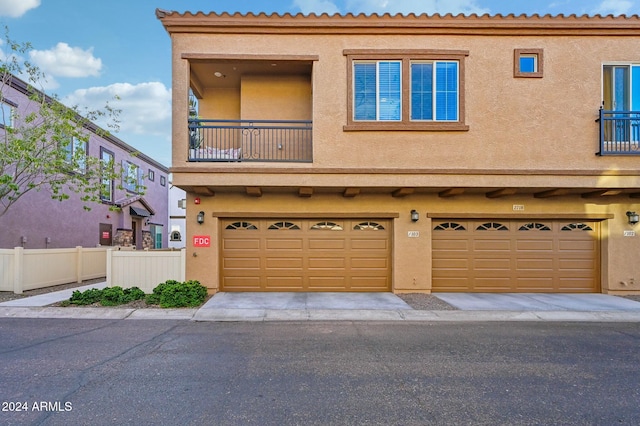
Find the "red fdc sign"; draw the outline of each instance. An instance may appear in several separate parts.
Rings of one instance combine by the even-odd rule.
[[[200,235],[196,235],[194,236],[193,237],[193,246],[196,247],[210,247],[210,245],[211,241],[210,236]]]

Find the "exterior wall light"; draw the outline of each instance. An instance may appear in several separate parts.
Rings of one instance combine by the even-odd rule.
[[[640,220],[640,216],[634,211],[627,211],[626,214],[628,218],[628,223],[632,225],[633,225],[637,224]]]
[[[198,224],[203,224],[204,222],[204,218],[205,214],[204,211],[200,211],[197,216],[197,220]]]
[[[412,222],[417,222],[419,219],[419,213],[414,209],[412,210],[411,211],[411,218]]]

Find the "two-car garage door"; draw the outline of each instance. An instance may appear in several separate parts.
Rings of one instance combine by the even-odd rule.
[[[391,225],[388,219],[335,219],[329,220],[303,219],[234,219],[221,221],[221,290],[226,291],[341,291],[352,292],[391,291],[391,252],[390,245]]]
[[[599,222],[591,221],[536,220],[530,221],[499,220],[434,220],[432,229],[433,263],[433,291],[458,292],[544,292],[587,293],[600,291],[599,232]]]

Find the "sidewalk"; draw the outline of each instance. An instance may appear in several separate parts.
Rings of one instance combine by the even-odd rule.
[[[90,288],[105,288],[106,282],[80,287],[0,303],[0,318],[105,319],[113,320],[130,319],[156,319],[224,322],[259,321],[374,321],[470,322],[475,321],[618,322],[640,322],[640,303],[605,295],[565,295],[565,301],[561,302],[563,295],[497,295],[494,300],[498,301],[497,309],[488,309],[489,295],[468,294],[443,294],[442,300],[460,304],[459,310],[414,310],[398,297],[390,293],[281,293],[277,294],[253,293],[218,293],[200,308],[184,309],[168,309],[148,308],[140,309],[120,308],[52,307],[48,305],[68,299],[74,290],[83,291]],[[504,299],[518,301],[511,305],[504,305]],[[542,305],[545,299],[552,300],[555,305]],[[567,298],[580,302],[576,304],[567,304]],[[520,308],[504,309],[503,308],[520,304]],[[580,301],[586,300],[593,305],[586,305]],[[593,310],[586,310],[585,306],[594,306]],[[468,303],[477,300],[477,305]]]

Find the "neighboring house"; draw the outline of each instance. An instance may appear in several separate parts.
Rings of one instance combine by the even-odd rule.
[[[96,125],[89,125],[90,138],[86,146],[72,148],[82,148],[88,155],[118,164],[132,176],[137,176],[139,185],[132,185],[132,181],[125,179],[120,182],[106,180],[102,203],[89,204],[90,212],[82,208],[87,204],[75,193],[66,201],[53,200],[46,188],[39,191],[32,190],[15,203],[0,220],[0,248],[22,247],[30,249],[43,248],[60,248],[80,246],[93,247],[100,245],[134,247],[138,249],[167,248],[168,206],[168,168],[138,151],[112,135],[103,136]],[[3,108],[16,109],[21,117],[32,111],[33,103],[28,100],[27,83],[14,77],[3,93]]]
[[[168,247],[174,249],[182,248],[186,247],[185,238],[186,218],[185,214],[186,204],[186,194],[184,190],[172,185],[170,180],[169,197],[169,218]]]
[[[277,15],[180,13],[157,10],[157,16],[170,35],[173,54],[173,184],[187,191],[187,275],[216,291],[561,292],[611,293],[640,292],[640,238],[637,223],[640,207],[640,17],[506,16]]]

